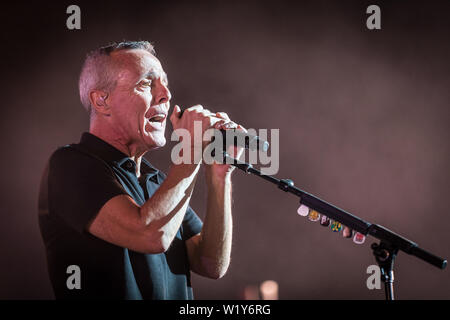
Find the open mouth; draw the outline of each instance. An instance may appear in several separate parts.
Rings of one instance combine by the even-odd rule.
[[[162,123],[166,118],[166,115],[164,114],[155,114],[157,115],[153,115],[150,119],[149,117],[149,122],[155,123],[156,122]]]

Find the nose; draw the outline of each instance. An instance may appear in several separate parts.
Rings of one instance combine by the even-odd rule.
[[[170,91],[166,85],[159,80],[158,82],[157,80],[157,85],[155,88],[156,92],[154,94],[156,104],[161,104],[169,102],[171,99],[171,95]]]

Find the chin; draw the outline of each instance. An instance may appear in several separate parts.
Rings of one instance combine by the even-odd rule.
[[[166,140],[167,139],[163,138],[161,139],[156,143],[156,147],[158,148],[163,147],[166,145]]]
[[[163,136],[155,136],[153,137],[148,137],[146,140],[146,144],[148,148],[148,150],[150,150],[163,147],[166,145],[166,138]]]

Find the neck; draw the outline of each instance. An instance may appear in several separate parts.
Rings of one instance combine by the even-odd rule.
[[[104,141],[108,143],[120,151],[128,156],[132,160],[136,163],[136,174],[138,178],[140,175],[140,169],[142,156],[147,152],[140,149],[137,145],[130,142],[126,141],[122,138],[110,133],[105,133],[105,131],[99,130],[92,126],[89,131],[92,134],[96,136]]]

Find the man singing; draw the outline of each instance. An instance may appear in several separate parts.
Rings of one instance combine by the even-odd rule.
[[[193,299],[193,294],[190,279],[190,271],[209,278],[217,279],[224,275],[229,265],[232,238],[231,189],[231,173],[234,167],[224,164],[204,164],[208,190],[206,214],[204,224],[189,205],[201,163],[172,164],[166,176],[155,168],[143,157],[145,153],[165,145],[165,130],[171,98],[167,76],[150,43],[145,41],[124,42],[103,47],[88,54],[83,65],[79,81],[80,98],[90,117],[89,132],[83,133],[80,142],[57,149],[50,158],[42,179],[39,200],[39,223],[46,250],[50,278],[57,299]],[[211,128],[221,129],[236,128],[246,130],[230,120],[225,113],[213,113],[199,105],[188,108],[182,113],[180,107],[175,106],[170,116],[170,120],[175,130],[184,129],[191,133],[192,159],[200,150],[194,147],[194,121],[201,121],[203,132]],[[79,285],[73,285],[70,270],[79,270]],[[243,151],[235,149],[235,157]]]

